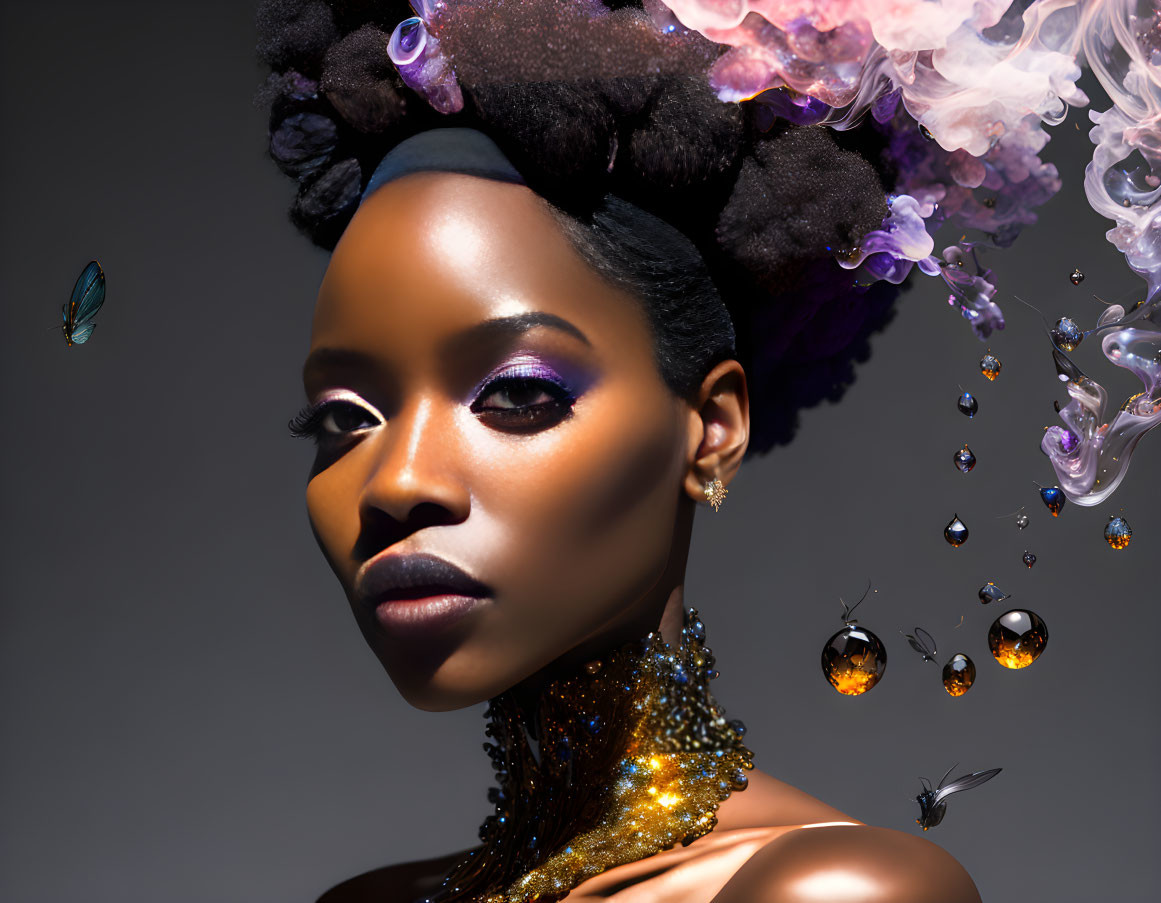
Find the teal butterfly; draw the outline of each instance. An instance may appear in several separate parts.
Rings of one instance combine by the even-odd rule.
[[[99,263],[94,259],[86,267],[74,285],[70,299],[62,308],[63,324],[62,329],[66,342],[69,346],[86,342],[91,336],[97,325],[91,321],[105,301],[105,276]]]

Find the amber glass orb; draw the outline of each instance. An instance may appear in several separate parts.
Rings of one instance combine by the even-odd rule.
[[[828,681],[842,695],[861,695],[876,685],[885,671],[886,661],[886,651],[884,645],[875,634],[855,624],[849,624],[829,638],[822,652],[822,670]]]
[[[974,682],[976,673],[975,665],[968,656],[962,653],[956,653],[943,668],[942,677],[944,687],[947,693],[954,697],[962,696],[970,689]]]
[[[1012,610],[997,618],[989,630],[988,639],[990,650],[997,661],[1006,668],[1020,669],[1028,666],[1039,657],[1046,645],[1048,636],[1045,622],[1036,613],[1026,610]]]

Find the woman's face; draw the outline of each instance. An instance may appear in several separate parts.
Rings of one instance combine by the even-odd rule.
[[[313,412],[298,423],[316,435],[320,450],[306,493],[310,519],[322,550],[345,589],[362,632],[405,698],[422,709],[449,709],[491,698],[579,646],[596,648],[638,623],[652,630],[670,592],[682,579],[693,501],[682,486],[698,444],[698,414],[668,389],[656,367],[649,323],[636,301],[604,281],[577,256],[540,198],[523,186],[449,173],[420,173],[387,184],[362,204],[334,252],[319,294],[303,381]]]

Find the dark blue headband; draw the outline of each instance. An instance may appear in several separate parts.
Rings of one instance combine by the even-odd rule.
[[[360,204],[385,184],[412,173],[431,171],[454,172],[517,184],[528,184],[491,138],[476,129],[464,127],[446,127],[427,130],[407,138],[388,152],[375,169],[360,199]],[[694,243],[672,224],[638,208],[640,213],[656,224],[656,229],[669,235],[670,241],[675,241],[685,248],[690,258],[703,259]],[[734,341],[731,316],[731,350]],[[724,304],[719,300],[723,311],[729,316]],[[623,204],[634,206],[630,202],[620,199]]]
[[[378,165],[360,199],[360,204],[382,186],[396,179],[415,172],[436,171],[459,173],[519,184],[526,184],[524,179],[492,139],[476,129],[461,127],[449,127],[426,130],[406,139],[389,151]]]

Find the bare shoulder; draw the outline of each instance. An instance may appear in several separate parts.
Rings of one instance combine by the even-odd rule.
[[[342,882],[326,892],[318,899],[317,903],[410,903],[435,890],[446,873],[463,859],[466,853],[462,852],[448,856],[388,866],[364,873]]]
[[[964,868],[941,847],[923,838],[890,829],[860,825],[803,828],[787,832],[764,846],[738,870],[712,903],[866,903],[889,900],[893,903],[981,903],[978,891]]]

